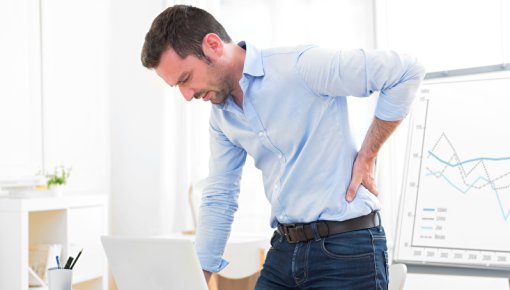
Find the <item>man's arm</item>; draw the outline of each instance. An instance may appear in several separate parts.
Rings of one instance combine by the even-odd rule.
[[[349,203],[353,200],[361,183],[372,193],[377,196],[379,194],[377,190],[374,178],[374,166],[375,160],[380,149],[384,143],[400,124],[403,120],[391,121],[384,121],[376,117],[375,117],[368,131],[361,148],[355,160],[352,171],[351,181],[346,195],[346,199]]]
[[[355,159],[352,170],[350,185],[346,194],[346,201],[353,201],[360,183],[375,195],[379,195],[373,179],[374,169],[374,162],[380,148],[408,113],[415,96],[418,87],[425,75],[425,69],[417,60],[407,55],[401,55],[391,51],[363,50],[331,51],[316,47],[310,47],[301,54],[297,64],[298,72],[310,89],[322,96],[353,96],[364,97],[378,91],[379,97],[375,113],[375,118],[366,136],[361,149]]]
[[[208,271],[204,270],[203,269],[203,273],[207,284],[209,283],[212,273]]]
[[[220,272],[228,263],[222,257],[232,225],[234,214],[238,207],[237,201],[240,188],[240,182],[242,171],[246,158],[246,153],[243,149],[232,144],[222,131],[215,125],[213,112],[212,112],[210,131],[210,143],[211,153],[209,165],[209,176],[204,182],[204,188],[202,192],[202,201],[200,206],[198,223],[195,242],[195,246],[202,268],[206,272]],[[206,273],[203,274],[208,278]]]

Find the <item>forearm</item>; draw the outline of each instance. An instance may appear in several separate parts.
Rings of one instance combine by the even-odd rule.
[[[391,135],[403,120],[391,121],[384,121],[376,117],[375,117],[370,127],[369,128],[360,150],[358,154],[358,158],[362,158],[366,160],[375,160],[380,149],[385,142]]]
[[[195,244],[198,256],[203,270],[210,272],[218,272],[226,266],[227,262],[222,257],[228,238],[233,220],[234,214],[238,207],[238,196],[240,189],[240,182],[242,174],[242,169],[246,159],[246,152],[241,148],[232,144],[220,129],[214,125],[214,120],[212,120],[210,129],[211,137],[211,158],[209,164],[209,177],[203,182],[202,201],[199,212],[199,217]]]
[[[208,271],[203,270],[203,273],[207,284],[209,284],[210,279],[212,275],[212,273]]]
[[[380,149],[384,143],[395,130],[401,122],[401,120],[395,121],[384,121],[376,117],[375,117],[368,131],[361,148],[356,157],[352,171],[351,181],[346,194],[346,201],[351,202],[354,198],[361,183],[372,193],[377,197],[379,194],[374,181],[374,161]]]
[[[210,272],[216,272],[220,271],[229,263],[222,258],[223,252],[229,236],[234,215],[237,208],[237,196],[232,193],[232,196],[228,195],[215,195],[209,198],[204,198],[201,205],[195,245],[200,262],[203,270]]]

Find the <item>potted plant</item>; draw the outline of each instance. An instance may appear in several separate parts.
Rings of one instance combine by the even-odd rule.
[[[48,178],[47,182],[47,186],[49,190],[53,191],[54,196],[61,196],[65,185],[66,184],[71,172],[71,168],[65,168],[63,165],[55,167],[54,172],[53,174],[47,174],[46,177]]]

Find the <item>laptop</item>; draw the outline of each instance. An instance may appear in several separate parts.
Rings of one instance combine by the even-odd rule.
[[[112,272],[119,290],[138,290],[142,289],[159,290],[208,290],[208,289],[192,240],[186,237],[166,238],[146,238],[136,237],[102,236],[102,243]]]

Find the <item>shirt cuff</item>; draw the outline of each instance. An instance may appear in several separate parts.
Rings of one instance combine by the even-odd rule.
[[[375,116],[380,119],[384,121],[395,121],[404,119],[407,115],[410,109],[410,104],[404,104],[395,105],[387,100],[388,97],[381,92],[380,93],[379,98],[377,104],[375,112]]]
[[[200,261],[202,266],[202,269],[206,271],[214,273],[219,272],[226,267],[229,263],[229,262],[223,259],[221,259],[219,264],[215,266],[209,261]]]

